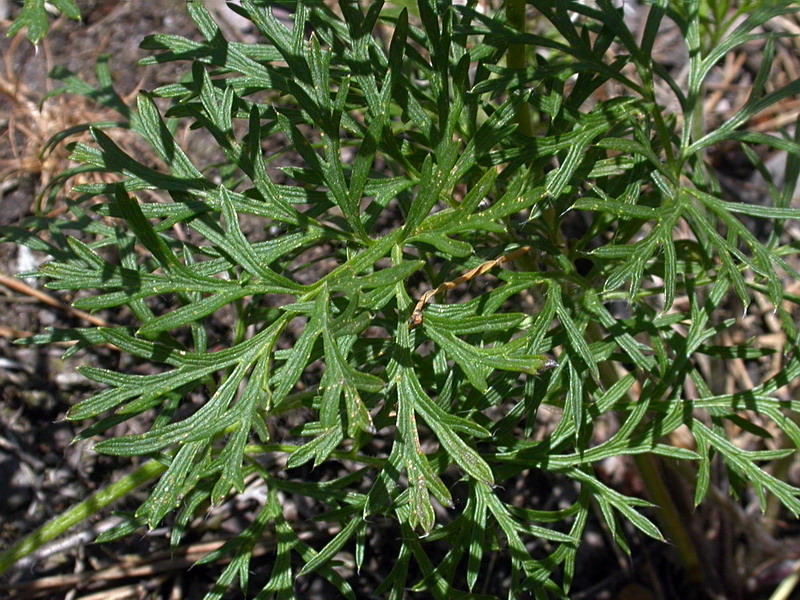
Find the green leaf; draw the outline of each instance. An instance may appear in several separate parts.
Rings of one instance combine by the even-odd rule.
[[[239,299],[249,295],[249,290],[244,287],[212,295],[202,300],[188,304],[171,312],[146,322],[137,332],[141,335],[151,335],[163,331],[167,331],[196,322],[212,314],[221,308]]]
[[[27,27],[27,38],[36,46],[47,33],[49,27],[44,0],[24,0],[23,9],[14,21],[9,27],[6,33],[6,37],[11,37],[24,27]]]
[[[317,466],[326,460],[344,439],[344,433],[339,426],[334,426],[324,431],[312,440],[308,442],[290,456],[287,462],[287,468],[295,468],[300,466],[314,458],[314,466]]]
[[[552,299],[555,312],[565,330],[568,339],[575,352],[579,355],[595,377],[599,377],[599,372],[597,363],[593,356],[584,336],[564,305],[561,298],[562,290],[555,282],[551,282],[549,289],[549,295]]]
[[[115,511],[113,516],[123,518],[123,521],[117,525],[101,533],[95,538],[94,542],[100,544],[118,540],[122,538],[130,535],[146,526],[144,519],[135,518],[133,514],[129,512]]]
[[[445,175],[433,161],[432,156],[427,156],[422,167],[417,195],[412,202],[405,219],[404,230],[409,237],[416,232],[417,227],[428,215],[438,200],[445,187]]]
[[[485,545],[487,514],[487,508],[484,495],[475,490],[474,483],[470,488],[470,496],[464,515],[468,516],[468,520],[471,524],[469,536],[469,545],[468,550],[469,556],[467,566],[467,582],[469,589],[473,590],[479,576]]]
[[[332,559],[359,530],[364,528],[365,524],[364,521],[358,518],[351,518],[346,525],[331,541],[309,561],[306,563],[298,574],[298,577],[317,570],[320,566],[331,561]]]
[[[168,272],[172,270],[183,272],[183,266],[176,254],[169,248],[166,242],[154,229],[150,223],[145,217],[136,199],[128,195],[122,186],[116,185],[115,190],[115,199],[123,217],[139,240],[152,254],[164,269]]]
[[[424,330],[434,342],[446,351],[450,357],[458,363],[473,386],[480,391],[487,392],[488,386],[486,378],[492,369],[519,372],[534,375],[543,369],[554,365],[554,360],[544,355],[533,355],[515,352],[511,346],[507,347],[500,345],[490,348],[477,348],[457,338],[453,332],[439,329],[427,320],[423,321]]]
[[[184,491],[184,483],[193,464],[195,456],[203,447],[203,442],[196,442],[183,445],[175,456],[166,472],[161,478],[146,502],[139,507],[135,514],[136,518],[145,519],[149,528],[153,529],[162,521],[166,514],[177,506]]]
[[[227,230],[225,236],[226,242],[225,251],[230,254],[235,261],[253,275],[260,278],[265,282],[277,286],[282,286],[288,289],[301,290],[301,286],[290,280],[273,272],[258,255],[242,233],[232,199],[227,189],[222,186],[219,190],[219,196],[222,207],[222,213],[225,220]]]
[[[692,430],[699,442],[707,443],[721,454],[725,461],[742,472],[754,484],[763,511],[766,506],[762,488],[767,489],[777,497],[787,509],[795,515],[800,514],[800,489],[785,482],[779,480],[764,471],[753,463],[755,453],[742,450],[728,440],[723,438],[695,419],[692,426]]]
[[[447,415],[430,400],[421,388],[416,376],[411,371],[406,371],[400,378],[398,382],[398,402],[410,402],[419,413],[437,437],[444,448],[459,467],[476,480],[490,486],[494,486],[494,477],[491,469],[476,451],[465,443],[453,430],[452,424],[448,421],[454,418]]]
[[[595,478],[575,469],[569,471],[569,475],[592,489],[599,503],[612,507],[618,511],[631,523],[638,529],[650,537],[662,542],[664,539],[657,527],[648,519],[638,512],[634,507],[647,507],[652,506],[648,502],[623,495],[606,486]]]
[[[788,97],[796,96],[800,91],[800,78],[760,98],[751,97],[739,110],[724,123],[692,144],[685,150],[685,154],[689,155],[703,149],[731,138],[731,134],[749,120],[771,106]]]

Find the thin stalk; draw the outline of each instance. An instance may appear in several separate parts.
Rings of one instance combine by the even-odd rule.
[[[705,575],[697,548],[686,526],[679,510],[665,483],[657,458],[651,454],[640,454],[632,457],[642,478],[649,498],[657,507],[658,520],[668,539],[675,546],[680,561],[687,574],[688,579],[694,584],[703,585],[707,583]],[[606,363],[599,364],[601,381],[607,389],[617,381],[617,375],[612,366]],[[597,322],[590,322],[586,331],[588,341],[592,342],[603,338]],[[630,403],[634,404],[638,401],[630,392],[626,394]]]
[[[118,481],[99,491],[62,514],[54,518],[40,527],[13,546],[0,554],[0,573],[5,571],[17,561],[32,553],[40,547],[117,500],[125,496],[138,487],[156,478],[167,470],[167,466],[157,461],[150,461]]]
[[[526,33],[526,0],[507,0],[506,7],[506,16],[507,24],[521,33]],[[524,102],[516,108],[516,119],[518,126],[518,131],[524,135],[530,137],[534,134],[530,109],[528,102]],[[507,56],[507,66],[512,69],[525,69],[527,65],[525,44],[509,44]]]
[[[335,451],[331,452],[330,457],[337,460],[344,461],[346,460],[367,465],[380,469],[386,467],[387,459],[368,456],[351,450],[349,451]],[[279,453],[285,453],[290,455],[299,450],[302,446],[286,444],[251,444],[245,447],[245,452],[248,456],[253,455]]]
[[[643,454],[632,457],[644,483],[648,495],[653,503],[657,505],[659,522],[665,531],[668,539],[675,547],[680,561],[687,574],[689,581],[695,584],[702,585],[706,583],[703,568],[695,545],[689,533],[670,493],[666,486],[656,457],[651,454]]]
[[[131,492],[136,488],[157,478],[167,470],[167,466],[154,460],[143,465],[127,476],[99,491],[62,514],[54,518],[37,529],[13,546],[0,554],[0,574],[18,561],[32,553],[42,546],[66,532],[73,527]],[[384,468],[386,460],[362,455],[349,451],[334,451],[331,457],[341,460],[349,460],[379,468]],[[285,445],[260,445],[249,445],[245,451],[249,454],[257,454],[267,452],[282,452],[291,453],[297,450],[297,446]]]

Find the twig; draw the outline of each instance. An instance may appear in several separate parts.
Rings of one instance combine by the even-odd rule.
[[[743,66],[747,59],[747,54],[743,52],[736,57],[730,53],[726,58],[723,81],[719,84],[719,88],[706,100],[704,110],[706,114],[710,114],[715,110],[717,105],[721,100],[731,84],[740,73]]]
[[[20,570],[31,569],[46,558],[55,554],[63,553],[79,545],[91,543],[96,539],[98,535],[116,526],[123,521],[118,517],[110,517],[84,530],[66,537],[62,539],[58,539],[40,548],[32,554],[21,559],[15,564],[15,568]]]
[[[417,303],[408,323],[409,330],[419,326],[422,322],[423,318],[422,312],[428,300],[437,294],[448,291],[461,283],[465,283],[487,272],[495,267],[520,257],[533,248],[530,246],[524,246],[496,259],[485,262],[477,267],[465,273],[453,280],[443,283],[436,288],[428,291],[423,294]]]
[[[17,279],[0,274],[0,284],[16,292],[35,298],[41,302],[48,305],[66,312],[76,317],[84,320],[98,327],[108,327],[109,325],[105,320],[74,308],[68,305],[63,303],[49,295],[37,290]]]

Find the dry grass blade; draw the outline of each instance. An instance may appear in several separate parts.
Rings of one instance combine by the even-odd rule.
[[[426,292],[421,296],[414,309],[408,323],[409,329],[413,329],[421,324],[423,319],[422,312],[427,302],[436,295],[450,290],[462,283],[466,283],[498,266],[514,260],[522,256],[526,253],[531,250],[532,246],[523,246],[496,259],[485,262],[473,269],[450,281],[445,282],[434,289]]]
[[[0,124],[6,126],[0,137],[3,142],[0,152],[0,182],[5,182],[4,190],[15,187],[22,177],[36,177],[36,193],[30,198],[33,206],[34,200],[56,176],[75,165],[69,160],[66,145],[62,142],[46,153],[40,151],[53,136],[71,128],[93,122],[108,121],[116,118],[112,112],[79,95],[56,95],[43,100],[44,93],[25,83],[31,77],[25,77],[26,64],[35,55],[30,50],[25,36],[21,33],[14,38],[3,55],[3,67],[0,73],[0,115],[5,110],[6,118]],[[103,181],[101,174],[93,173],[75,177],[73,184]],[[51,49],[46,38],[40,45],[50,70]],[[68,139],[89,141],[88,134],[81,134]],[[122,135],[123,146],[128,136]],[[31,53],[27,56],[23,55],[26,50]],[[138,91],[137,85],[132,94]]]
[[[98,327],[107,327],[108,323],[105,320],[82,311],[76,309],[65,304],[45,293],[35,289],[21,281],[5,275],[0,274],[0,284],[12,290],[34,298],[45,304],[66,312],[76,317],[84,320]]]

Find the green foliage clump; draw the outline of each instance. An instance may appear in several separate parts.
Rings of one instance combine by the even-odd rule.
[[[650,502],[612,490],[592,468],[609,457],[634,455],[670,538],[680,534],[653,466],[652,456],[684,461],[696,470],[695,503],[707,496],[713,457],[721,457],[735,490],[749,482],[763,506],[774,495],[791,513],[800,514],[800,490],[767,473],[760,464],[792,454],[793,450],[741,450],[725,436],[727,422],[766,437],[746,416],[756,412],[800,445],[800,429],[788,416],[800,403],[779,401],[774,393],[799,377],[798,330],[783,304],[800,300],[784,291],[783,277],[798,278],[781,227],[800,212],[789,206],[800,165],[799,140],[743,130],[753,115],[800,90],[800,81],[766,93],[776,38],[753,30],[796,7],[789,0],[754,3],[744,20],[726,21],[694,0],[650,2],[642,39],[637,42],[612,2],[532,1],[548,33],[526,33],[517,2],[493,16],[467,4],[420,0],[411,13],[342,1],[337,12],[319,1],[288,2],[291,24],[280,21],[264,1],[242,0],[239,10],[264,37],[259,45],[228,41],[200,2],[186,3],[203,41],[153,34],[142,45],[156,53],[143,64],[189,61],[192,69],[179,81],[139,95],[136,112],[127,111],[108,80],[89,94],[117,110],[163,162],[158,169],[126,153],[98,126],[90,128],[95,144],[71,148],[80,170],[113,173],[116,183],[78,185],[68,220],[35,218],[8,234],[54,257],[37,272],[52,290],[80,290],[75,308],[129,313],[136,326],[60,330],[37,336],[29,342],[75,341],[69,353],[106,343],[161,369],[145,376],[84,366],[81,373],[107,388],[70,409],[69,419],[93,421],[79,437],[100,436],[132,418],[150,426],[146,433],[103,439],[94,448],[107,455],[152,457],[159,480],[133,518],[104,539],[168,521],[176,548],[190,520],[259,479],[266,488],[266,503],[249,528],[203,561],[232,557],[210,599],[237,581],[246,589],[253,546],[266,534],[277,540],[270,579],[257,598],[290,598],[294,576],[317,572],[350,599],[355,590],[333,567],[340,551],[351,548],[360,569],[372,534],[387,521],[398,527],[396,558],[373,596],[403,597],[408,588],[442,598],[466,597],[485,576],[490,553],[510,563],[512,592],[564,598],[574,577],[577,550],[595,507],[619,546],[628,551],[627,530],[662,540]],[[701,359],[763,358],[770,350],[718,342],[737,322],[718,315],[733,304],[745,309],[760,294],[774,306],[788,339],[782,372],[736,394],[716,394],[699,367]],[[782,190],[773,185],[768,206],[727,201],[704,153],[720,142],[736,145],[759,167],[754,145],[770,146],[789,153]],[[702,114],[707,78],[721,58],[744,43],[765,37],[764,58],[749,100],[730,119],[708,132]],[[570,505],[551,510],[508,504],[502,491],[532,469],[576,491]],[[340,532],[318,548],[304,542],[282,512],[279,496],[306,496],[320,508],[319,520],[341,524]],[[689,56],[688,78],[682,85],[651,57],[659,28],[666,19],[681,27]],[[222,159],[201,165],[182,149],[173,133],[179,120],[205,131]],[[273,440],[271,424],[291,412],[307,417],[288,440]],[[669,434],[685,425],[695,441],[693,450],[669,444]],[[611,80],[625,94],[599,101],[592,94]],[[224,335],[208,325],[226,310],[233,322]],[[746,224],[760,219],[772,233],[759,240]],[[599,443],[595,427],[617,426]],[[62,74],[72,92],[86,85]],[[669,91],[677,113],[656,92]],[[278,139],[286,150],[265,155]],[[155,100],[171,101],[164,114]]]
[[[45,0],[24,0],[22,10],[6,31],[7,38],[14,35],[22,29],[26,27],[26,35],[32,44],[37,44],[46,36],[49,29],[48,11]],[[61,14],[78,21],[81,17],[80,11],[74,0],[52,0],[50,8],[57,14]]]

